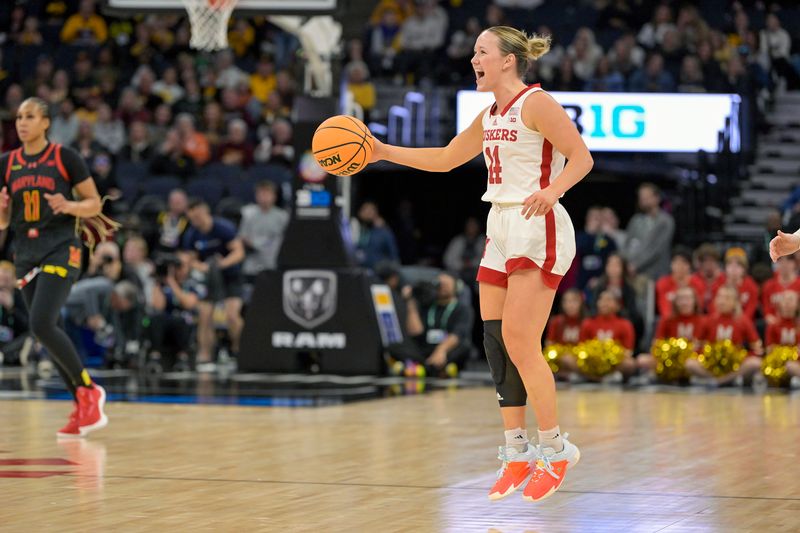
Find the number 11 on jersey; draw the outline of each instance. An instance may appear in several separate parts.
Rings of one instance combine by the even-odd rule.
[[[499,155],[499,146],[495,145],[492,150],[488,147],[485,148],[485,154],[489,162],[488,169],[488,178],[489,184],[502,184],[502,179],[501,174],[502,168]]]
[[[40,192],[36,190],[23,191],[24,210],[24,220],[27,222],[37,222],[40,218]]]

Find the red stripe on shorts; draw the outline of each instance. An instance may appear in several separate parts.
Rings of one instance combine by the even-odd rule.
[[[551,272],[541,267],[527,257],[512,258],[506,262],[506,268],[509,276],[514,272],[520,270],[539,269],[544,284],[550,288],[557,289],[563,276]]]
[[[479,282],[481,282],[502,287],[508,287],[507,273],[497,271],[480,265],[476,279]]]
[[[551,209],[545,216],[545,229],[546,251],[545,260],[541,268],[549,273],[555,264],[556,258],[556,228],[554,212]],[[543,142],[542,155],[540,185],[540,189],[544,189],[550,185],[551,167],[553,155],[553,145],[545,138]]]

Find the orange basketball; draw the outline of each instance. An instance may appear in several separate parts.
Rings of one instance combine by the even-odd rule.
[[[368,163],[371,157],[374,145],[372,136],[369,130],[363,122],[353,117],[344,115],[338,115],[325,120],[317,129],[312,140],[312,151],[320,166],[329,173],[341,176],[346,176],[355,174],[362,170]]]

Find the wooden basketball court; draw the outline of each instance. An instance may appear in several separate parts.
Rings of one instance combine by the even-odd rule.
[[[324,407],[299,408],[123,403],[109,403],[110,426],[86,441],[56,441],[55,431],[64,421],[70,406],[64,401],[0,400],[0,531],[203,531],[558,532],[562,531],[691,532],[798,531],[800,524],[800,395],[687,392],[657,393],[575,388],[559,392],[562,425],[582,449],[582,462],[568,477],[562,490],[539,504],[524,503],[519,493],[496,503],[485,498],[500,462],[494,458],[502,433],[492,389],[474,388]]]

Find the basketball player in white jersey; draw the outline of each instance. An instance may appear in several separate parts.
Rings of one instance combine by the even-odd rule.
[[[481,315],[484,322],[484,345],[495,383],[506,435],[506,445],[500,447],[501,470],[488,498],[495,500],[509,495],[530,478],[522,496],[531,502],[547,498],[559,488],[569,467],[579,462],[579,449],[567,440],[558,426],[554,378],[542,354],[541,340],[559,281],[567,271],[575,255],[574,229],[567,213],[558,200],[590,171],[594,162],[579,133],[561,106],[538,86],[526,86],[522,80],[530,60],[539,58],[549,50],[549,38],[528,35],[511,27],[492,27],[483,32],[476,41],[472,62],[479,91],[492,91],[496,103],[482,112],[470,126],[443,148],[402,148],[376,142],[372,161],[386,160],[427,171],[447,172],[483,153],[488,170],[488,185],[483,200],[493,204],[488,218],[486,251],[478,273]],[[525,421],[526,401],[530,399],[538,424],[538,446],[529,445]]]

